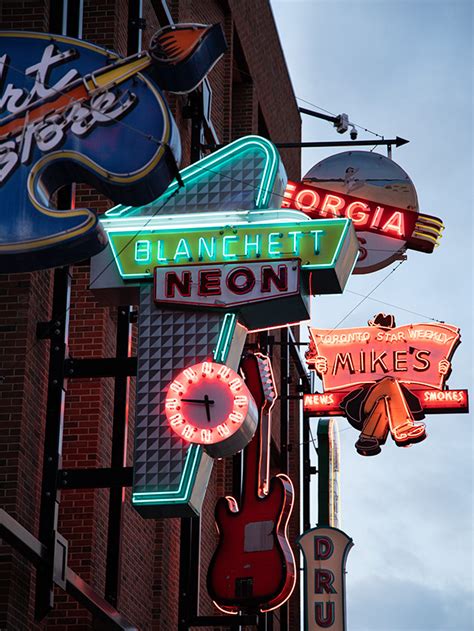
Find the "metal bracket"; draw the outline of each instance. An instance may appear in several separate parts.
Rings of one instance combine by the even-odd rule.
[[[128,357],[124,358],[103,358],[77,359],[69,358],[64,361],[64,373],[67,378],[92,378],[119,377],[136,376],[137,372],[137,357]]]
[[[130,20],[129,25],[139,30],[145,30],[147,26],[145,18],[135,18]]]
[[[122,631],[138,631],[136,626],[132,624],[98,594],[94,589],[67,566],[67,541],[56,531],[55,536],[55,559],[53,577],[56,584],[60,587],[64,586],[65,591],[73,597],[95,615],[108,623],[111,629],[116,629]],[[11,545],[38,567],[47,567],[49,560],[48,548],[4,510],[0,508],[0,538]]]

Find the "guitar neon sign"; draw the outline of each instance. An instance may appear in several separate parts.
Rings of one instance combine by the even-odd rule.
[[[322,379],[324,392],[304,396],[305,412],[317,415],[344,415],[361,433],[355,447],[361,455],[376,455],[390,433],[397,445],[404,446],[424,440],[426,433],[424,424],[414,422],[423,419],[425,411],[450,412],[468,412],[468,399],[466,390],[446,391],[446,381],[451,371],[451,359],[460,341],[459,328],[442,323],[426,323],[396,327],[394,317],[379,314],[369,321],[369,327],[341,330],[310,329],[311,341],[306,357],[309,365]]]
[[[0,33],[0,164],[0,271],[28,271],[70,263],[98,253],[106,246],[107,238],[94,212],[85,208],[57,209],[52,201],[53,194],[62,186],[76,182],[86,182],[116,202],[138,205],[152,201],[163,192],[175,176],[181,153],[179,135],[170,111],[156,82],[166,65],[162,57],[154,59],[154,51],[162,53],[160,32],[154,38],[155,50],[142,52],[126,59],[87,42],[47,34],[5,31]],[[181,61],[172,63],[176,90],[193,89],[226,49],[221,27],[177,26],[173,34],[179,50],[179,35],[187,34],[188,38]],[[173,90],[172,82],[167,75],[167,88]],[[188,65],[191,58],[194,62],[193,69]]]
[[[218,500],[215,511],[217,529],[220,536],[218,546],[210,562],[207,579],[208,590],[216,606],[225,613],[236,614],[240,611],[270,611],[279,607],[290,598],[296,583],[296,573],[294,556],[288,540],[287,529],[293,506],[294,488],[289,477],[281,473],[271,477],[269,465],[270,458],[271,420],[270,413],[277,396],[270,360],[264,354],[246,355],[241,364],[241,368],[250,391],[259,410],[259,431],[244,451],[245,459],[242,497],[240,502],[230,496]]]

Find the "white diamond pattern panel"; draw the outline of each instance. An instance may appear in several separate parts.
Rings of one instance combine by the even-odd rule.
[[[164,214],[185,214],[226,211],[239,209],[244,210],[255,209],[258,190],[267,161],[267,156],[263,151],[251,148],[226,162],[204,169],[196,179],[188,181],[182,189],[164,204],[163,208],[158,212],[165,198],[161,197],[149,205],[140,207],[140,216],[146,216]]]
[[[156,306],[152,301],[153,285],[141,285],[140,295],[137,386],[136,391],[136,408],[134,474],[134,493],[178,491],[189,445],[170,430],[163,411],[167,387],[179,372],[186,367],[212,357],[212,352],[216,347],[224,315],[219,313],[165,310]]]

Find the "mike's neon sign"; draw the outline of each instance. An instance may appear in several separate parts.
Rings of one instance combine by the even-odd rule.
[[[356,231],[369,232],[405,241],[408,248],[427,253],[431,253],[439,241],[444,226],[441,220],[432,216],[416,212],[412,209],[405,209],[385,204],[381,205],[369,200],[346,194],[337,193],[306,182],[297,183],[289,181],[284,196],[282,207],[288,207],[303,211],[312,219],[342,217],[346,217],[352,221]]]
[[[332,415],[344,415],[361,433],[355,447],[361,455],[376,455],[390,434],[397,446],[405,446],[422,441],[426,437],[425,424],[414,422],[423,419],[425,412],[468,412],[468,393],[464,390],[451,391],[446,389],[446,381],[451,371],[451,359],[460,341],[459,328],[442,323],[426,323],[396,327],[394,317],[379,314],[369,322],[369,327],[339,330],[310,329],[311,343],[306,355],[309,366],[317,372],[323,383],[324,392],[304,396],[304,412],[317,416]]]

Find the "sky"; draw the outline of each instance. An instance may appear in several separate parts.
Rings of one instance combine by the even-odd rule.
[[[472,70],[473,66],[473,9],[470,0],[311,0],[272,0],[272,7],[298,102],[301,107],[348,113],[351,121],[387,137],[401,136],[411,143],[394,150],[393,159],[408,173],[416,186],[421,211],[443,218],[446,228],[439,248],[431,255],[408,251],[408,259],[340,324],[345,327],[366,325],[368,319],[380,311],[394,314],[398,325],[437,319],[461,327],[462,342],[453,359],[453,369],[448,383],[451,388],[469,388],[474,397],[472,353],[473,281],[473,188],[471,183],[473,168]],[[379,456],[364,459],[353,448],[358,435],[343,418],[338,419],[341,443],[342,529],[355,540],[346,565],[347,631],[470,631],[474,629],[473,600],[473,463],[474,447],[471,414],[426,416],[427,440],[404,450],[388,440]],[[394,264],[378,272],[351,278],[343,295],[313,298],[312,325],[323,328],[334,328],[362,299],[359,294],[366,295],[395,268]],[[339,136],[329,123],[303,116],[303,141],[341,140],[347,136]],[[330,149],[303,149],[303,175],[318,161],[336,152]],[[316,524],[316,484],[312,490],[312,525]],[[376,138],[359,129],[359,140]],[[312,420],[312,432],[316,435],[317,419]]]

